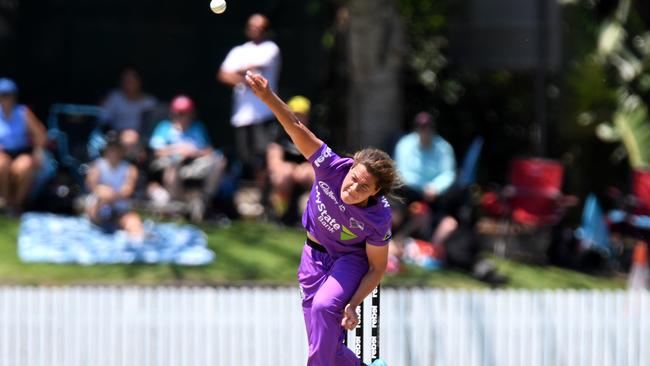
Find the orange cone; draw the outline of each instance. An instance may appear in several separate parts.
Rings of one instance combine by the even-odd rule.
[[[629,274],[628,281],[628,289],[632,289],[636,290],[649,288],[649,282],[648,253],[648,249],[647,244],[643,241],[638,241],[634,248],[632,264]]]

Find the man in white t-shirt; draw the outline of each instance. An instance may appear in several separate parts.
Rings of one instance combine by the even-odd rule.
[[[249,41],[232,49],[225,58],[217,74],[217,79],[224,84],[233,87],[233,108],[231,122],[235,129],[235,134],[238,157],[244,164],[253,169],[258,173],[263,165],[266,147],[275,137],[277,133],[272,111],[256,97],[246,83],[244,77],[245,72],[249,70],[262,75],[268,79],[272,90],[277,90],[277,85],[281,61],[279,47],[272,41],[267,39],[267,32],[270,24],[266,16],[259,14],[254,14],[248,20],[245,31],[247,37]]]

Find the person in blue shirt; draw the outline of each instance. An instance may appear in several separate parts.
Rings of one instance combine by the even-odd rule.
[[[202,181],[201,195],[192,197],[190,201],[192,220],[201,221],[205,210],[205,204],[215,193],[226,164],[226,159],[220,152],[212,147],[210,139],[203,123],[194,119],[195,108],[192,99],[184,95],[179,95],[172,100],[170,110],[171,118],[160,122],[156,127],[149,141],[149,147],[153,150],[154,158],[152,165],[152,170],[162,172],[162,187],[158,184],[154,183],[149,186],[148,191],[156,203],[164,203],[170,199],[185,201],[187,192],[185,182],[190,181]]]
[[[125,230],[131,237],[137,241],[143,240],[145,235],[144,228],[141,218],[131,205],[131,200],[136,188],[136,184],[138,177],[138,171],[136,167],[124,159],[125,149],[116,133],[109,133],[101,157],[92,163],[86,177],[86,185],[90,193],[86,201],[86,213],[90,221],[109,232],[119,229]]]
[[[135,67],[126,67],[121,73],[120,77],[119,88],[111,91],[106,98],[102,105],[104,113],[103,117],[111,130],[117,131],[119,135],[120,141],[123,145],[127,156],[131,159],[136,158],[142,148],[143,142],[141,139],[145,128],[144,123],[144,117],[146,113],[154,110],[158,104],[156,98],[143,91],[141,75]]]
[[[434,243],[442,242],[456,228],[457,224],[453,218],[445,214],[441,199],[455,181],[456,175],[456,164],[453,147],[436,132],[434,117],[429,112],[419,112],[414,119],[414,131],[402,137],[397,143],[394,155],[396,164],[404,186],[398,191],[398,195],[404,199],[404,205],[397,205],[396,220],[396,232],[399,232],[401,221],[405,219],[413,202],[426,202],[432,215],[427,228],[433,231],[431,239]]]
[[[22,211],[32,186],[35,175],[42,161],[43,151],[46,141],[46,132],[43,125],[27,106],[17,103],[17,97],[18,89],[15,83],[10,79],[0,77],[0,206],[6,206],[10,213],[18,213]]]

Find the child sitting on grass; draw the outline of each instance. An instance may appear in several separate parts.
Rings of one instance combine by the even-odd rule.
[[[124,160],[124,148],[121,144],[117,135],[109,133],[102,157],[93,162],[86,177],[86,185],[91,193],[86,203],[86,212],[90,220],[107,231],[113,231],[117,229],[125,230],[133,239],[140,240],[144,239],[144,226],[138,214],[132,210],[130,199],[134,192],[138,176],[138,172],[135,166]]]

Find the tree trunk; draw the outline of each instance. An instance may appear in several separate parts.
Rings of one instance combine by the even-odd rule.
[[[348,112],[347,147],[355,149],[372,146],[382,148],[399,129],[401,116],[400,74],[402,63],[404,39],[401,19],[394,0],[350,0],[348,4],[349,13],[348,42],[350,82]]]

